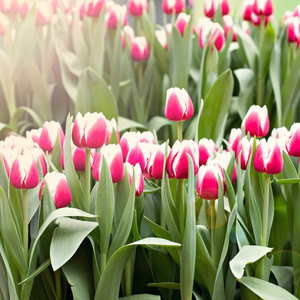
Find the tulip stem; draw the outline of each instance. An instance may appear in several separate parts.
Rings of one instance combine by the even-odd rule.
[[[23,249],[25,262],[27,263],[28,251],[28,199],[27,190],[24,189],[23,192]]]
[[[179,142],[183,141],[182,140],[182,121],[178,121],[177,124],[177,133]]]
[[[211,256],[214,262],[216,263],[215,258],[215,235],[216,219],[215,202],[215,200],[207,200],[209,201],[210,209],[210,217],[211,241]]]
[[[185,214],[184,213],[184,179],[179,179],[178,182],[178,195],[179,199],[178,203],[179,215],[180,233],[180,234],[183,240],[184,234]]]
[[[262,246],[267,246],[268,244],[267,238],[268,226],[268,220],[269,202],[269,189],[270,177],[267,173],[265,176],[264,196],[263,215],[263,223],[262,242]]]
[[[300,161],[298,157],[298,176],[300,179]]]
[[[55,280],[56,294],[56,300],[60,300],[62,299],[61,286],[61,274],[60,269],[59,269],[54,272],[55,276]]]
[[[86,151],[85,172],[85,178],[84,183],[85,187],[84,187],[86,202],[87,207],[87,211],[90,212],[90,154],[91,150],[89,149],[85,149]]]
[[[100,274],[102,275],[104,270],[106,266],[107,258],[107,253],[101,253],[100,256]]]

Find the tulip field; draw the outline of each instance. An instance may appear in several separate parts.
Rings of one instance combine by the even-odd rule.
[[[0,0],[0,300],[76,299],[81,300],[238,300],[285,300],[300,299],[300,81],[300,5],[281,13],[282,19],[275,18],[276,5],[270,0],[243,0],[240,12],[232,11],[229,0],[204,0],[200,6],[198,0],[128,0],[125,6],[109,0]],[[157,23],[156,10],[160,9],[164,20]]]

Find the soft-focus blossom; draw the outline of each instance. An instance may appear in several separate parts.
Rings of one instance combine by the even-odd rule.
[[[126,37],[130,43],[131,45],[132,40],[134,37],[135,36],[133,28],[127,25],[126,25],[121,32],[122,46],[123,50],[126,46]]]
[[[288,42],[291,43],[297,43],[300,37],[300,21],[299,17],[291,17],[287,19],[286,19],[285,23],[287,27],[287,34]]]
[[[186,7],[185,0],[163,0],[162,3],[162,9],[165,14],[172,14],[174,10],[175,14],[177,14],[183,11]]]
[[[47,164],[46,162],[44,153],[42,149],[40,148],[35,148],[29,149],[27,148],[26,150],[25,148],[23,153],[25,154],[27,153],[33,155],[40,163],[42,169],[43,175],[44,176],[46,175],[47,171]]]
[[[251,22],[253,26],[260,26],[262,18],[261,16],[257,15],[253,12],[251,15]],[[266,27],[269,21],[272,23],[273,21],[273,15],[269,16],[264,18],[264,26]]]
[[[166,142],[162,143],[164,144],[158,145],[154,145],[152,146],[151,155],[148,164],[147,170],[150,177],[156,179],[162,179],[163,173],[164,161],[166,145]],[[168,155],[170,151],[170,147],[168,145],[167,150],[167,155]]]
[[[128,0],[127,6],[128,8],[128,12],[133,16],[142,16],[144,9],[147,13],[149,9],[148,0]]]
[[[253,10],[256,15],[267,17],[273,14],[273,5],[272,0],[254,0],[253,9]]]
[[[9,20],[8,19],[4,14],[0,13],[0,36],[4,35],[9,24]]]
[[[134,166],[127,162],[126,161],[125,165],[128,173],[130,185],[132,184],[133,171],[135,175],[135,197],[139,197],[142,193],[144,188],[144,181],[142,172],[139,164],[137,164]]]
[[[287,133],[286,148],[287,151],[290,156],[296,157],[300,157],[300,123],[294,123],[291,127],[289,132]]]
[[[39,142],[42,131],[42,128],[38,128],[40,129],[31,129],[30,131],[26,131],[26,137],[27,139],[31,139],[33,142],[34,143],[38,144],[39,146]]]
[[[116,4],[112,1],[108,1],[107,3],[106,1],[106,12],[105,17],[106,27],[112,30],[116,30],[119,22],[121,22],[125,27],[127,24],[127,7],[124,5],[120,5]]]
[[[190,20],[191,16],[186,14],[182,12],[182,13],[179,14],[176,20],[175,25],[178,30],[183,37],[183,35],[185,30]]]
[[[253,162],[255,170],[262,173],[271,174],[277,174],[281,172],[283,167],[283,160],[282,151],[276,139],[272,137],[270,137],[267,142],[265,139],[260,140],[255,153]]]
[[[191,140],[183,140],[181,143],[177,140],[172,147],[167,159],[166,168],[168,175],[173,178],[180,179],[184,179],[188,178],[188,160],[187,153],[191,156],[193,162],[194,168],[194,174],[196,175],[198,169],[199,155],[199,151],[197,143]]]
[[[0,0],[0,11],[6,15],[14,14],[18,14],[20,10],[20,6],[21,4],[19,0]]]
[[[54,121],[50,121],[50,122],[46,121],[43,125],[42,130],[40,135],[39,144],[42,150],[47,151],[50,153],[52,152],[56,141],[58,137],[62,148],[63,146],[64,139],[65,137],[62,128],[59,122]]]
[[[40,188],[39,194],[40,200],[43,193],[45,182],[54,201],[55,206],[57,209],[60,208],[67,207],[71,202],[71,198],[72,198],[70,189],[65,175],[64,174],[54,171],[46,174]]]
[[[59,7],[66,13],[70,11],[72,6],[71,5],[71,1],[69,0],[51,0],[51,4],[53,12],[54,13],[56,14],[57,12],[58,7]]]
[[[27,153],[25,154],[19,154],[14,161],[11,168],[10,179],[11,179],[11,183],[15,188],[22,189],[30,189],[34,188],[38,185],[39,181],[39,175],[37,161],[33,154]]]
[[[205,0],[204,5],[204,12],[207,17],[212,18],[214,17],[217,10],[220,5],[220,7],[222,15],[227,15],[229,12],[229,5],[228,0]]]
[[[106,129],[107,125],[106,123],[106,119],[102,113],[86,113],[83,117],[79,111],[76,116],[73,127],[72,132],[72,136],[73,142],[77,147],[88,148],[90,149],[95,148],[100,148],[104,144],[106,136]]]
[[[226,38],[232,30],[232,40],[233,42],[237,41],[237,35],[235,26],[233,20],[232,16],[228,15],[224,15],[226,16],[223,16],[223,21],[225,34]]]
[[[38,27],[50,24],[52,15],[52,9],[50,5],[47,1],[43,1],[39,0],[37,2],[36,0],[35,7],[36,11],[35,12],[35,23]]]
[[[246,170],[251,154],[252,151],[253,139],[251,138],[250,142],[245,135],[240,141],[237,148],[236,155],[236,159],[239,164],[240,162],[241,169]]]
[[[247,21],[242,21],[241,26],[243,31],[248,35],[250,35],[250,31],[249,24]]]
[[[276,128],[274,128],[271,133],[271,136],[277,139],[277,141],[279,145],[283,151],[287,152],[286,147],[286,143],[288,139],[288,135],[289,133],[286,127],[282,126],[284,127]]]
[[[141,168],[143,174],[148,172],[147,171],[147,166],[150,158],[151,152],[152,147],[147,143],[143,142],[136,142],[134,146],[130,149],[127,156],[126,161],[133,165],[139,164]]]
[[[134,61],[144,61],[148,59],[149,55],[149,46],[147,41],[145,37],[134,37],[131,42],[132,45],[131,56]]]
[[[249,133],[252,137],[256,136],[257,137],[263,137],[268,133],[269,129],[269,120],[267,108],[266,106],[261,107],[257,105],[252,105],[249,109],[246,115],[243,120],[241,128],[245,128],[245,134]]]
[[[124,175],[124,168],[122,152],[121,147],[117,144],[110,144],[108,145],[104,145],[100,150],[94,160],[93,167],[93,171],[92,171],[94,179],[98,182],[100,178],[103,156],[106,160],[111,174],[113,184],[118,182],[121,181]]]
[[[167,38],[166,32],[165,29],[159,29],[155,30],[155,35],[158,41],[162,47],[166,50],[168,49]]]
[[[10,148],[6,148],[2,142],[0,145],[0,153],[1,153],[4,164],[8,178],[10,176],[10,172],[12,165],[12,164],[16,158],[19,154],[16,148],[12,149]]]
[[[214,200],[218,198],[218,192],[219,178],[220,178],[223,185],[223,190],[225,194],[225,187],[224,176],[223,172],[221,168],[218,164],[211,164],[207,166],[203,165],[200,167],[197,175],[197,179],[196,186],[198,194],[202,199],[210,200]]]
[[[242,133],[242,132],[241,128],[232,128],[229,136],[228,143],[231,147],[231,148],[235,153],[237,150],[237,149]]]
[[[213,157],[217,151],[217,148],[213,140],[212,139],[202,138],[199,142],[199,166],[204,165],[206,164],[208,159]]]
[[[105,6],[105,0],[85,0],[85,13],[88,17],[95,18],[99,18],[100,14],[102,10],[103,6]]]
[[[166,31],[169,36],[171,36],[172,32],[172,27],[174,26],[170,23],[167,23],[166,26]]]
[[[246,21],[251,21],[251,15],[253,11],[254,0],[244,0],[242,3],[241,9],[242,11],[243,19]]]
[[[300,4],[298,4],[294,10],[295,11],[291,12],[294,17],[298,17],[299,19],[300,15]],[[285,16],[286,14],[287,13],[290,11],[286,11]]]
[[[111,137],[112,133],[115,132],[117,139],[118,144],[120,141],[120,135],[119,133],[117,124],[115,119],[113,118],[110,120],[106,120],[106,126],[107,124],[106,131],[106,144],[109,144]]]
[[[184,121],[189,119],[193,116],[194,110],[193,104],[191,99],[189,95],[185,89],[180,89],[176,87],[175,88],[171,88],[167,90],[165,109],[165,114],[166,118],[172,121]]]

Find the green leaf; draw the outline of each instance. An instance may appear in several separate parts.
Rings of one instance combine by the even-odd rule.
[[[273,248],[270,248],[261,246],[257,246],[247,245],[248,246],[243,246],[235,257],[231,260],[229,264],[232,272],[234,276],[238,279],[241,279],[244,273],[244,270],[247,264],[255,262],[266,255],[267,253],[271,252]]]
[[[179,283],[171,282],[158,282],[156,283],[149,283],[148,286],[151,287],[156,287],[160,288],[173,289],[180,290],[180,285]]]
[[[300,183],[300,178],[291,178],[289,179],[281,179],[277,180],[278,184],[283,185],[291,184],[295,184]]]
[[[121,300],[121,299],[124,300],[160,300],[161,298],[160,296],[148,294],[139,294],[137,295],[133,295],[125,297],[119,298]]]
[[[100,75],[90,68],[85,68],[82,72],[79,78],[78,86],[78,90],[75,107],[76,112],[80,112],[84,114],[88,112],[102,112],[108,120],[113,118],[118,119],[118,112],[117,107],[116,100],[112,92],[109,88],[107,84]]]
[[[271,268],[271,270],[275,277],[277,281],[279,286],[285,289],[291,293],[292,293],[293,289],[293,268],[289,266],[281,266],[273,265]]]
[[[244,285],[260,297],[265,300],[283,300],[281,299],[290,300],[296,300],[297,298],[288,292],[284,289],[278,286],[263,280],[257,278],[251,277],[244,277],[239,280],[240,283]]]
[[[50,257],[52,266],[54,271],[58,270],[62,266],[73,256],[83,241],[89,233],[97,227],[97,222],[82,221],[74,219],[66,218],[62,217],[57,219],[56,223],[58,224],[58,227],[54,230],[51,242],[50,249]]]
[[[148,128],[144,125],[134,121],[126,118],[124,117],[119,116],[118,119],[118,128],[119,132],[125,131],[130,129],[133,128],[147,129]]]
[[[158,116],[154,116],[147,124],[147,126],[151,132],[152,131],[155,130],[157,132],[162,128],[166,126],[170,126],[173,123],[164,117]]]
[[[223,138],[224,125],[226,121],[229,107],[233,90],[233,77],[230,69],[220,75],[212,87],[207,97],[204,101],[203,108],[198,126],[198,138],[199,140],[204,137],[208,139],[213,139],[216,143]]]

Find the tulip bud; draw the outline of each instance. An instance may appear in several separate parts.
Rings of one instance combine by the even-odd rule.
[[[272,0],[254,0],[253,10],[256,15],[261,16],[265,16],[265,17],[269,16],[273,14],[273,5]]]
[[[231,129],[230,135],[228,140],[228,144],[230,145],[232,150],[235,152],[237,151],[237,148],[242,134],[242,130],[239,128],[235,129],[234,127],[233,129]]]
[[[237,35],[235,26],[233,20],[232,16],[228,15],[224,15],[226,16],[223,16],[223,21],[225,34],[226,38],[229,34],[231,30],[232,32],[232,40],[233,42],[237,41]]]
[[[145,37],[134,37],[132,40],[132,45],[131,56],[134,61],[144,61],[148,59],[149,55],[149,46],[147,41]]]
[[[240,141],[237,148],[236,155],[236,159],[239,163],[239,159],[240,161],[241,169],[246,170],[251,154],[252,150],[253,139],[252,139],[249,141],[245,135]],[[241,155],[240,153],[241,151]]]
[[[241,127],[244,128],[245,126],[245,132],[250,134],[250,136],[262,137],[266,135],[268,133],[269,129],[269,120],[267,108],[266,106],[261,107],[257,105],[252,105],[244,118]]]
[[[18,14],[20,9],[20,4],[18,0],[0,0],[0,9],[3,14],[7,15],[14,14]]]
[[[40,129],[33,129],[31,130],[26,132],[26,138],[31,140],[38,145],[39,145],[39,142],[42,131],[42,128],[38,128]]]
[[[134,31],[130,26],[126,25],[123,29],[121,33],[122,45],[123,50],[126,46],[126,37],[127,37],[131,45],[133,37],[135,36]]]
[[[122,150],[123,156],[123,160],[125,161],[127,157],[129,151],[136,143],[139,139],[139,137],[140,133],[134,132],[125,132],[121,138],[120,141],[120,146]]]
[[[251,22],[253,26],[260,26],[262,18],[260,17],[262,16],[256,15],[253,11],[251,14]],[[270,19],[270,22],[273,22],[273,15],[269,16],[264,18],[264,26],[266,27]]]
[[[175,14],[179,14],[183,10],[186,8],[185,1],[186,0],[163,0],[162,3],[162,9],[165,14],[172,14],[174,10]]]
[[[267,142],[265,139],[260,140],[259,145],[258,145],[255,153],[253,162],[255,170],[262,173],[271,174],[277,174],[281,172],[283,167],[283,160],[282,151],[276,139],[272,137],[270,137]]]
[[[10,176],[10,172],[12,165],[12,164],[16,158],[19,154],[17,151],[17,149],[6,148],[3,143],[1,143],[0,148],[0,153],[1,153],[4,164],[8,178]]]
[[[295,157],[300,157],[300,149],[299,145],[300,141],[300,123],[295,123],[291,126],[290,130],[287,135],[286,145],[286,149],[289,155]]]
[[[218,192],[219,178],[220,178],[223,185],[223,190],[225,194],[225,187],[224,176],[223,172],[221,168],[218,164],[212,164],[207,166],[203,165],[200,167],[197,175],[197,179],[196,186],[198,194],[202,199],[213,200],[217,199],[218,197]]]
[[[193,104],[191,99],[189,95],[185,89],[180,89],[176,87],[175,88],[171,88],[167,90],[167,94],[165,108],[165,114],[166,118],[172,121],[184,121],[189,119],[193,116],[194,110]]]
[[[299,17],[289,17],[285,22],[285,23],[287,26],[287,32],[288,42],[291,43],[297,43],[300,37],[300,30],[299,32],[300,22]]]
[[[143,132],[138,135],[139,139],[139,142],[144,142],[150,144],[155,144],[155,141],[153,133],[150,131],[145,131]]]
[[[181,143],[177,140],[174,144],[168,156],[166,167],[167,172],[170,177],[180,179],[184,179],[188,178],[188,160],[187,153],[191,156],[193,162],[194,168],[194,174],[196,175],[198,168],[199,155],[199,151],[197,143],[191,140],[183,140]]]
[[[12,165],[11,169],[10,180],[11,178],[11,183],[15,188],[22,189],[30,189],[34,188],[38,185],[39,181],[39,175],[37,162],[35,157],[31,154],[27,153],[28,154],[21,155],[21,154],[17,156]]]
[[[286,127],[282,126],[284,127],[276,128],[278,129],[274,128],[271,133],[271,136],[277,139],[277,141],[282,150],[283,151],[287,152],[286,145],[286,143],[288,140],[289,133]]]
[[[109,144],[111,136],[113,132],[114,131],[116,135],[118,143],[120,142],[120,136],[117,125],[116,121],[113,117],[111,120],[106,120],[106,126],[107,124],[106,133],[106,144]]]
[[[213,157],[217,151],[217,148],[215,144],[212,139],[202,138],[199,142],[199,166],[204,165],[206,165],[208,158],[213,158]]]
[[[24,154],[26,153],[31,154],[39,161],[42,169],[43,175],[44,176],[46,175],[47,171],[47,164],[46,162],[44,153],[42,149],[40,148],[33,148],[31,149],[26,149],[24,150]]]
[[[205,0],[204,5],[204,12],[207,17],[212,18],[213,18],[220,4],[220,7],[222,15],[227,15],[229,12],[229,5],[228,0]]]
[[[73,142],[77,147],[93,149],[91,148],[100,148],[104,144],[106,136],[106,119],[102,113],[86,113],[83,117],[79,111],[76,116],[73,127],[72,132],[72,136]]]
[[[39,195],[41,199],[42,190],[45,183],[46,181],[47,186],[52,197],[54,201],[54,203],[57,209],[60,208],[67,207],[71,202],[71,192],[65,176],[64,174],[53,171],[54,172],[48,173],[47,173],[41,185]]]
[[[106,13],[105,15],[106,27],[112,30],[116,30],[119,22],[121,22],[125,27],[127,24],[127,9],[125,5],[120,5],[116,4],[112,1],[108,2],[106,2]]]
[[[147,13],[149,9],[148,0],[128,0],[128,4],[127,5],[129,13],[133,16],[142,16],[144,9]]]
[[[51,19],[52,15],[52,11],[49,3],[45,1],[41,1],[37,0],[35,5],[36,11],[35,22],[36,26],[40,27],[46,25],[50,24]]]
[[[128,162],[134,166],[137,164],[139,164],[141,168],[143,174],[147,172],[147,168],[148,162],[150,158],[151,153],[150,148],[148,143],[142,142],[136,142],[136,143],[129,151],[126,160]]]
[[[93,18],[99,18],[101,12],[103,7],[105,4],[105,0],[86,0],[85,3],[85,14],[90,17]]]
[[[69,0],[51,0],[51,4],[53,12],[54,13],[56,14],[57,12],[57,8],[59,7],[66,13],[70,11],[71,9],[71,1]]]
[[[151,155],[149,160],[147,170],[148,168],[148,173],[151,178],[158,179],[162,179],[163,173],[164,161],[166,144],[165,142],[161,145],[152,145],[153,149],[151,151]],[[167,155],[170,151],[170,147],[168,146]]]
[[[166,32],[164,29],[157,29],[159,30],[155,30],[155,35],[158,41],[162,47],[166,50],[168,49],[167,39]]]
[[[63,143],[65,138],[63,131],[59,122],[51,121],[50,122],[46,121],[43,125],[39,141],[39,146],[40,146],[42,150],[47,151],[50,153],[52,152],[57,138],[59,136],[61,147],[63,147]]]
[[[102,164],[102,155],[106,160],[109,167],[113,183],[117,183],[117,182],[121,181],[124,175],[124,167],[123,160],[122,151],[120,146],[115,144],[111,144],[107,145],[103,145],[99,152],[95,158],[93,165],[93,171],[92,171],[94,179],[99,182]]]
[[[300,4],[298,4],[294,10],[292,13],[291,11],[292,15],[292,16],[297,17],[299,18],[300,16]],[[287,12],[286,10],[285,15],[288,14],[288,10]]]
[[[191,16],[184,13],[180,13],[177,18],[175,24],[176,27],[182,36],[183,36],[185,30],[190,20]]]
[[[244,0],[242,4],[242,10],[241,8],[242,12],[243,18],[245,21],[251,21],[251,15],[253,11],[254,0]]]
[[[144,184],[143,175],[139,164],[137,164],[134,166],[133,166],[129,163],[127,162],[125,163],[129,178],[130,186],[132,182],[133,172],[134,169],[135,179],[135,197],[139,197],[142,193],[144,188]]]

